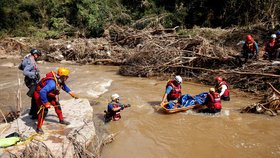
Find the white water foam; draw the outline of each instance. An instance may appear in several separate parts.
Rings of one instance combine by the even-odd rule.
[[[17,82],[7,82],[5,83],[0,83],[0,89],[2,90],[3,89],[10,88],[16,86],[17,86]]]
[[[108,91],[108,87],[110,87],[112,83],[113,80],[108,80],[104,79],[104,80],[100,82],[98,81],[93,82],[87,85],[87,88],[90,88],[86,91],[87,95],[89,95],[91,97],[98,98],[99,96],[99,95],[103,94]]]

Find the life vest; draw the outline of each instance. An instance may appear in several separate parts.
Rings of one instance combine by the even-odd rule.
[[[271,41],[270,41],[266,43],[265,47],[265,51],[269,53],[274,53],[275,49],[274,47],[275,45],[275,40]]]
[[[254,53],[256,52],[256,49],[254,45],[255,45],[255,43],[253,40],[251,43],[245,42],[245,51],[251,53],[255,54]]]
[[[224,81],[220,82],[216,87],[216,88],[220,94],[222,87],[222,85],[226,85],[227,89],[225,91],[223,95],[225,97],[229,97],[230,93],[230,88],[228,84]]]
[[[0,148],[3,148],[15,145],[16,144],[21,140],[20,137],[9,137],[7,138],[1,138],[0,141]]]
[[[56,86],[55,90],[52,91],[47,94],[49,98],[50,97],[52,97],[53,98],[57,96],[55,95],[59,95],[61,87],[61,86],[58,82],[57,80],[56,73],[52,71],[48,73],[45,75],[47,76],[42,79],[41,80],[38,84],[36,88],[36,91],[39,92],[40,92],[40,91],[46,84],[47,80],[54,80],[56,84]]]
[[[180,98],[181,94],[181,86],[179,83],[176,87],[174,83],[175,82],[174,80],[170,80],[167,82],[166,89],[169,85],[170,87],[171,85],[172,89],[168,95],[167,94],[167,98],[168,102],[170,100],[175,100],[179,98]]]
[[[210,102],[208,102],[207,107],[211,108],[212,109],[221,109],[221,98],[219,94],[220,93],[214,92],[214,95],[210,93],[208,95],[210,98]]]
[[[107,112],[106,117],[113,117],[114,122],[115,121],[119,121],[117,120],[121,119],[120,110],[116,111],[112,111],[114,110],[108,108],[108,114]],[[122,106],[121,105],[120,103],[113,102],[113,101],[110,103],[109,104],[113,105],[113,108],[117,108]]]

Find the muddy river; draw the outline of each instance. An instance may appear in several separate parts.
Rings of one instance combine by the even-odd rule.
[[[105,131],[109,134],[115,134],[115,138],[113,142],[104,146],[100,156],[103,158],[118,158],[122,157],[129,158],[187,158],[185,157],[200,158],[210,157],[217,158],[235,158],[239,157],[270,158],[276,158],[280,157],[280,117],[272,117],[264,115],[248,114],[241,114],[238,109],[258,100],[247,94],[242,93],[237,90],[232,90],[230,102],[222,102],[223,109],[221,114],[213,116],[202,114],[198,114],[190,111],[167,115],[158,110],[158,104],[160,103],[165,87],[166,81],[135,77],[125,77],[117,74],[118,67],[105,66],[57,64],[43,63],[39,65],[42,75],[61,66],[66,66],[72,71],[67,82],[69,87],[77,93],[82,98],[87,98],[90,100],[95,100],[98,104],[93,105],[95,121],[97,130]],[[3,112],[16,109],[17,101],[16,96],[19,88],[22,96],[22,112],[28,112],[30,100],[25,94],[27,90],[23,83],[19,85],[18,78],[22,83],[23,75],[16,67],[10,67],[8,62],[16,63],[19,61],[7,60],[0,60],[0,61],[0,107]],[[102,119],[103,113],[112,93],[118,93],[121,97],[122,103],[129,103],[133,106],[122,111],[122,118],[120,121],[104,124]],[[186,93],[193,95],[208,91],[209,86],[202,85],[185,81],[182,86],[184,95]],[[62,91],[61,99],[70,99],[70,97]]]

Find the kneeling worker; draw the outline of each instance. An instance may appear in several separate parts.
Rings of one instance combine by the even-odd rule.
[[[112,120],[113,119],[115,121],[119,121],[117,120],[121,119],[120,111],[123,110],[123,109],[131,106],[130,104],[121,104],[119,101],[119,95],[117,94],[113,94],[111,97],[111,101],[108,105],[107,108],[107,112],[105,109],[105,114],[104,119],[105,117],[105,123],[106,123]]]
[[[78,99],[78,98],[70,89],[65,83],[70,73],[69,69],[65,68],[59,68],[57,72],[58,73],[56,73],[52,71],[46,74],[46,77],[41,80],[38,84],[34,93],[35,100],[39,110],[38,121],[36,132],[40,134],[43,134],[42,126],[45,118],[51,105],[53,105],[55,109],[56,114],[57,114],[59,119],[59,123],[67,125],[71,124],[63,119],[62,110],[59,101],[58,96],[60,92],[60,89],[62,89],[66,92],[70,94],[73,98]]]
[[[182,80],[181,76],[175,76],[174,80],[169,80],[167,83],[165,93],[162,99],[161,105],[162,105],[167,101],[176,100],[180,98],[181,96],[181,88]]]
[[[219,93],[215,92],[215,89],[214,88],[210,88],[209,93],[208,93],[205,101],[203,105],[206,105],[206,108],[205,109],[201,109],[197,112],[208,113],[216,113],[220,112],[222,108],[221,103],[221,99]]]

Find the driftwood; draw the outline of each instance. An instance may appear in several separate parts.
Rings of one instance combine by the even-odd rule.
[[[279,112],[280,108],[280,94],[278,90],[269,83],[267,84],[269,84],[271,89],[272,89],[272,93],[268,96],[266,97],[261,101],[252,105],[247,106],[241,109],[241,113],[253,113],[264,114],[268,114],[272,116],[276,116]]]
[[[220,72],[226,74],[233,74],[248,75],[253,75],[260,76],[273,77],[280,78],[280,75],[273,74],[267,73],[261,73],[245,72],[236,71],[226,70],[221,70],[223,69],[216,70],[204,68],[197,67],[185,66],[169,66],[167,67],[178,68],[184,68],[196,70],[209,71],[213,73],[214,72]],[[270,85],[272,86],[271,83]]]

